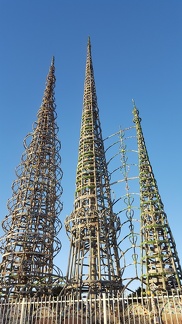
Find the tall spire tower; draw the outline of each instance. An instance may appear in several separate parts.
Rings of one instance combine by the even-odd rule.
[[[105,155],[98,109],[94,76],[91,54],[91,47],[90,40],[88,38],[85,82],[84,89],[83,107],[81,127],[79,147],[79,152],[76,179],[76,188],[74,206],[74,211],[66,219],[65,223],[67,232],[71,243],[67,277],[67,281],[66,292],[80,293],[85,292],[96,295],[103,291],[108,291],[112,293],[121,289],[122,283],[118,248],[117,243],[117,232],[120,226],[119,221],[113,211],[110,190],[109,180]]]
[[[181,289],[182,270],[180,264],[176,248],[176,245],[170,229],[158,188],[150,162],[147,151],[141,126],[141,120],[139,116],[139,112],[134,104],[133,115],[134,113],[134,122],[136,126],[139,157],[139,169],[141,209],[141,242],[142,256],[141,260],[142,272],[142,281],[145,285],[146,291],[154,291],[158,293],[167,291],[170,292],[174,289]]]
[[[24,141],[25,152],[22,156],[20,165],[16,169],[17,180],[13,182],[12,189],[13,193],[12,198],[8,200],[8,205],[9,215],[5,217],[2,224],[5,234],[1,239],[2,261],[0,265],[0,290],[2,296],[8,296],[13,298],[19,295],[27,295],[25,296],[50,292],[55,281],[60,276],[59,269],[54,266],[53,262],[53,258],[60,250],[61,244],[58,238],[56,237],[61,227],[61,223],[58,218],[58,216],[62,208],[60,198],[62,191],[60,181],[62,177],[62,172],[60,168],[60,143],[57,137],[58,128],[56,124],[56,118],[54,92],[55,82],[55,75],[54,58],[49,69],[46,86],[41,106],[38,112],[38,119],[34,126],[32,133],[27,135]]]

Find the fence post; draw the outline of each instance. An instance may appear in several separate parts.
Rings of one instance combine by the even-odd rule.
[[[24,319],[25,305],[25,298],[23,298],[22,301],[21,311],[20,324],[24,324]]]
[[[106,293],[103,293],[103,306],[104,320],[104,324],[107,324],[107,315],[106,300]]]

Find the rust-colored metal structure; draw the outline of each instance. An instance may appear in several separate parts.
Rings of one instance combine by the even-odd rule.
[[[172,292],[172,290],[181,290],[182,271],[179,260],[175,242],[170,228],[155,178],[149,158],[143,134],[138,110],[134,103],[133,115],[134,113],[134,122],[136,126],[136,130],[138,146],[139,166],[140,194],[141,226],[141,250],[142,254],[141,261],[141,267],[142,271],[141,278],[146,291],[160,293]]]
[[[54,96],[55,76],[54,57],[48,74],[47,81],[42,103],[38,113],[38,117],[37,121],[34,125],[32,133],[27,135],[24,141],[25,152],[22,156],[20,165],[16,169],[17,180],[13,182],[12,189],[13,193],[12,198],[8,200],[8,205],[9,215],[5,217],[2,224],[5,234],[1,239],[2,261],[0,265],[0,294],[5,297],[14,298],[21,295],[26,296],[45,294],[50,294],[56,280],[61,276],[58,268],[54,266],[53,261],[54,256],[60,251],[61,243],[57,236],[62,224],[58,218],[62,207],[60,200],[62,189],[60,182],[62,177],[62,172],[60,166],[60,142],[57,137],[58,129],[56,122],[55,100]]]
[[[95,296],[105,291],[113,294],[122,289],[122,275],[120,267],[120,257],[117,242],[117,233],[120,228],[120,223],[118,218],[114,213],[112,207],[109,179],[105,155],[98,109],[93,67],[92,63],[90,39],[89,38],[87,48],[86,73],[85,78],[83,106],[80,137],[78,162],[76,176],[76,186],[74,206],[74,211],[66,219],[65,224],[68,235],[70,239],[70,251],[67,276],[67,283],[65,289],[66,293],[81,294],[85,292]]]

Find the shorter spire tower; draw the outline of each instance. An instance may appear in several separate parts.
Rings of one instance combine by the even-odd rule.
[[[2,296],[15,297],[21,295],[27,296],[50,292],[55,281],[60,275],[59,269],[54,266],[53,261],[53,257],[60,251],[61,243],[57,237],[56,237],[61,227],[61,223],[58,217],[62,208],[60,198],[62,191],[60,181],[62,177],[62,172],[60,168],[60,143],[57,137],[58,128],[56,124],[56,117],[54,93],[55,81],[55,75],[54,58],[53,58],[47,79],[46,87],[43,98],[42,104],[38,112],[38,119],[34,126],[32,133],[27,135],[24,141],[25,152],[22,156],[20,165],[16,169],[17,180],[14,181],[12,187],[13,194],[7,205],[10,214],[3,220],[2,224],[5,234],[1,239],[2,261],[0,265],[0,290]]]
[[[145,143],[141,125],[141,121],[138,111],[134,103],[133,115],[134,113],[134,122],[136,126],[137,138],[138,143],[139,165],[140,192],[141,224],[141,243],[142,255],[141,259],[142,275],[142,281],[145,285],[147,291],[164,292],[171,292],[172,290],[181,289],[182,271],[179,260],[175,242],[171,231],[160,195],[149,158]]]
[[[109,179],[106,162],[99,115],[91,54],[90,38],[88,41],[83,106],[78,161],[76,177],[76,188],[74,206],[74,210],[71,215],[66,218],[66,229],[71,243],[67,277],[67,282],[66,291],[80,294],[85,292],[96,295],[104,291],[112,293],[120,290],[122,286],[122,282],[118,247],[117,244],[117,232],[120,227],[119,221],[112,209],[112,204],[110,190]]]

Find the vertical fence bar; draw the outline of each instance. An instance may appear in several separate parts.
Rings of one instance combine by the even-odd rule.
[[[20,324],[24,324],[24,318],[25,304],[25,298],[22,299],[21,311]]]
[[[106,295],[107,294],[103,293],[103,311],[104,315],[103,313],[104,317],[104,324],[107,324],[107,316],[106,301]]]

